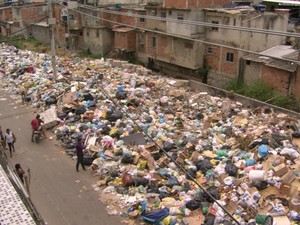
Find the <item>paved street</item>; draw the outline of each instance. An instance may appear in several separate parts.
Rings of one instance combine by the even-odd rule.
[[[112,225],[121,224],[120,218],[109,216],[106,212],[105,206],[98,200],[99,196],[91,187],[98,180],[88,171],[75,172],[75,162],[61,150],[55,146],[55,138],[42,141],[38,144],[31,142],[31,128],[30,123],[35,114],[32,108],[28,106],[23,106],[14,99],[9,95],[0,90],[0,122],[3,132],[6,128],[10,128],[17,136],[16,146],[16,151],[11,159],[11,164],[20,163],[25,171],[30,167],[31,173],[31,183],[30,188],[32,201],[46,222],[50,225],[104,225],[108,224]],[[80,181],[79,183],[74,181]]]

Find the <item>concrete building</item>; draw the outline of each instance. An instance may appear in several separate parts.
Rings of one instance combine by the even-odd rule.
[[[8,7],[4,7],[0,8],[0,17],[1,31],[1,35],[6,36],[10,35],[11,33],[12,26],[13,22],[13,18],[11,6],[6,6]]]
[[[29,28],[32,24],[33,23],[39,22],[48,17],[46,3],[33,3],[35,4],[15,5],[11,5],[13,21],[12,28],[11,32],[19,35],[23,35],[26,39],[27,38],[31,36],[31,30],[29,29],[23,29],[27,27]]]
[[[241,31],[229,29],[224,29],[216,27],[207,27],[205,34],[205,39],[209,42],[219,44],[219,46],[207,44],[206,47],[205,58],[210,68],[208,76],[208,82],[209,84],[221,87],[231,78],[243,80],[243,75],[244,63],[241,59],[246,53],[242,51],[235,50],[235,48],[252,51],[261,52],[274,46],[285,43],[286,38],[282,36],[259,33]],[[240,7],[242,8],[224,9],[205,9],[205,14],[206,22],[217,24],[263,29],[281,31],[287,31],[289,10],[278,10],[274,13],[267,12],[263,13],[256,11],[250,7]],[[230,46],[234,48],[232,49],[229,47],[221,47],[224,46]]]
[[[295,49],[291,46],[285,45],[278,45],[273,47],[260,53],[268,56],[262,56],[251,54],[243,57],[246,62],[244,69],[244,81],[247,83],[256,82],[258,81],[268,85],[277,91],[285,95],[290,96],[288,95],[300,97],[300,93],[297,89],[296,83],[297,77],[297,65],[294,63],[286,62],[283,60],[271,58],[272,56],[277,58],[298,60],[299,50]]]
[[[39,22],[32,25],[31,30],[31,36],[42,43],[46,44],[50,44],[50,32],[49,25],[46,20],[45,22]]]

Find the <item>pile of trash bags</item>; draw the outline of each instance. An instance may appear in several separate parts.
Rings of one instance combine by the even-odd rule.
[[[77,138],[84,138],[86,147],[84,162],[100,180],[92,187],[101,194],[101,199],[107,206],[109,215],[125,215],[128,223],[173,224],[207,224],[267,224],[271,222],[275,224],[292,223],[297,224],[300,219],[299,153],[300,135],[298,117],[282,112],[277,112],[268,106],[253,108],[244,107],[241,103],[231,99],[210,95],[206,92],[194,92],[190,90],[189,81],[169,78],[155,74],[144,68],[121,61],[109,59],[96,60],[73,58],[58,58],[58,73],[56,79],[53,77],[49,55],[36,53],[29,51],[15,51],[15,47],[2,44],[0,56],[1,70],[1,87],[13,94],[19,94],[20,87],[26,87],[26,100],[41,112],[56,106],[56,123],[49,125],[60,144],[69,156],[76,159],[75,146]]]

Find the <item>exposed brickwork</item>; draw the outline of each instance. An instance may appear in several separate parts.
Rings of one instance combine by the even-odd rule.
[[[9,21],[13,20],[12,11],[13,10],[9,7],[10,8],[4,8],[0,9],[1,22],[2,21]]]
[[[237,50],[227,49],[228,48],[223,48],[222,50],[221,63],[222,61],[221,65],[220,72],[223,73],[233,76],[237,76],[239,63],[239,56],[238,58],[239,53]],[[229,62],[226,57],[227,57],[227,53],[233,53],[233,62]]]
[[[45,12],[43,12],[43,6],[41,5],[39,5],[37,6],[22,7],[21,10],[21,16],[22,20],[26,23],[31,23],[35,21],[43,18],[47,16],[47,13]]]
[[[205,59],[206,59],[208,64],[211,68],[213,70],[217,70],[219,69],[220,55],[220,47],[214,46],[210,45],[212,46],[207,45],[205,51]],[[207,52],[210,50],[212,52]]]
[[[128,51],[130,51],[135,50],[136,46],[136,36],[135,31],[131,31],[127,32],[115,32],[114,41],[114,47],[118,49],[124,49]]]
[[[229,4],[233,1],[229,0],[175,0],[177,1],[171,0],[165,0],[165,6],[167,7],[180,9],[197,8],[213,7],[217,7],[222,6],[226,4]]]
[[[277,91],[281,92],[282,94],[286,95],[288,94],[289,78],[289,72],[282,70],[276,68],[270,67],[263,65],[262,68],[261,78],[261,82],[262,82],[271,86]]]
[[[159,35],[152,33],[147,33],[146,36],[146,43],[147,41],[146,48],[146,54],[147,54],[152,57],[157,57],[157,49],[159,45],[158,38]],[[153,37],[157,38],[156,39],[156,46],[153,46]]]
[[[168,61],[169,61],[170,57],[170,51],[169,53],[170,46],[172,42],[172,38],[164,35],[160,35],[159,37],[158,35],[158,40],[159,46],[157,53],[157,55],[163,58]]]

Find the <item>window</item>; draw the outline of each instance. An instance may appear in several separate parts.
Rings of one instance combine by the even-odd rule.
[[[171,17],[172,14],[172,10],[169,10],[168,13]]]
[[[153,16],[155,16],[157,13],[157,11],[155,10],[151,10],[150,14]]]
[[[161,12],[161,18],[166,18],[166,12]]]
[[[143,22],[141,23],[145,22],[145,18],[142,18],[141,16],[140,21],[141,22]]]
[[[251,63],[251,61],[250,60],[246,60],[246,65],[250,65]]]
[[[89,36],[89,31],[88,32],[87,30],[86,35]]]
[[[212,29],[210,30],[214,31],[218,31],[218,27],[212,27]],[[212,24],[219,24],[219,22],[217,21],[212,21]]]
[[[154,49],[157,45],[157,42],[156,37],[152,37],[152,46]]]
[[[233,62],[234,60],[234,53],[228,52],[226,54],[226,62]]]
[[[184,48],[193,49],[193,43],[185,42],[184,46],[186,47]]]
[[[70,14],[69,16],[69,20],[74,20],[75,18],[73,14]]]
[[[183,20],[184,19],[184,15],[182,14],[178,14],[177,17],[178,20]]]
[[[233,26],[236,26],[236,19],[234,19]]]
[[[213,52],[213,51],[212,47],[208,47],[207,49],[207,53],[210,54],[214,53]]]

